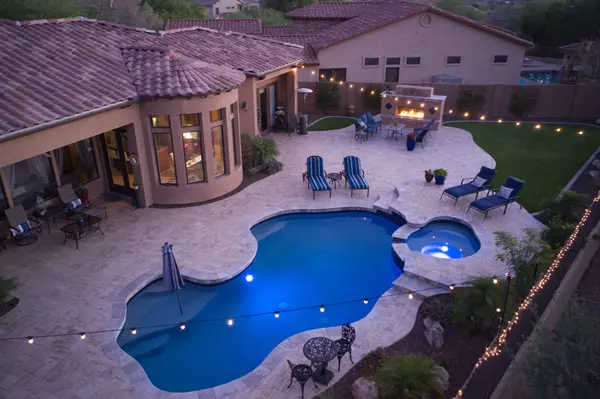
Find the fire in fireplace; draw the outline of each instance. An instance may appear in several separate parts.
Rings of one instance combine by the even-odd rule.
[[[396,116],[406,118],[423,119],[425,115],[425,113],[423,109],[415,108],[411,108],[399,106],[397,106],[396,112]]]

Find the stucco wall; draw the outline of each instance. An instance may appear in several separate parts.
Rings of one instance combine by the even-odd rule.
[[[193,203],[206,201],[223,195],[235,189],[242,181],[242,165],[234,166],[234,151],[230,120],[231,113],[230,105],[238,101],[238,90],[233,90],[229,92],[205,98],[194,97],[190,98],[160,99],[150,102],[140,102],[140,112],[145,133],[145,144],[148,160],[147,165],[141,165],[149,172],[153,204],[172,205]],[[205,168],[205,181],[188,184],[187,180],[183,147],[183,132],[187,130],[181,127],[179,115],[189,113],[201,113],[201,122],[203,157]],[[169,115],[171,123],[171,133],[177,180],[177,185],[160,185],[157,163],[150,120],[151,115]],[[215,167],[213,157],[211,126],[209,115],[210,111],[225,108],[225,115],[223,123],[225,154],[226,174],[215,178]],[[242,155],[239,151],[240,142],[238,139],[238,155]],[[186,131],[199,131],[198,127]],[[236,133],[239,137],[239,122]]]
[[[463,78],[463,84],[518,84],[521,65],[524,57],[525,47],[510,41],[438,15],[430,14],[432,21],[428,28],[420,25],[421,14],[364,34],[319,51],[318,56],[321,68],[347,68],[347,81],[360,82],[380,82],[384,81],[385,57],[402,57],[402,63],[400,67],[399,82],[404,83],[430,82],[433,75],[445,73]],[[363,57],[380,57],[380,65],[376,67],[363,67]],[[421,56],[421,66],[405,66],[406,56]],[[499,65],[491,64],[493,55],[508,55],[508,63]],[[446,56],[462,56],[462,63],[458,65],[445,65]],[[307,71],[302,73],[302,79],[308,78],[311,82],[314,76]]]
[[[240,2],[237,0],[220,0],[206,10],[211,14],[207,16],[211,18],[215,18],[218,16],[226,13],[230,13],[239,11]],[[219,9],[219,14],[215,13],[217,8]]]

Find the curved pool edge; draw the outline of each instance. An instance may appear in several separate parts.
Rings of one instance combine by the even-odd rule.
[[[219,386],[202,390],[183,393],[167,392],[154,386],[141,365],[118,345],[117,339],[126,321],[128,302],[144,288],[151,283],[161,278],[160,271],[150,270],[137,277],[123,288],[117,295],[113,303],[109,328],[117,330],[112,334],[106,334],[102,342],[102,350],[107,358],[115,363],[125,372],[136,392],[144,397],[160,398],[181,397],[188,395],[192,398],[212,398],[223,397],[255,386],[274,371],[291,347],[302,344],[310,338],[320,335],[338,339],[340,334],[340,326],[308,330],[289,337],[277,345],[255,369],[242,377]],[[247,235],[252,237],[254,244],[251,250],[247,247],[243,256],[251,253],[250,260],[229,277],[220,279],[207,279],[197,270],[181,267],[181,273],[185,279],[195,283],[212,285],[227,281],[242,273],[252,262],[257,253],[258,243],[250,229],[264,221],[279,216],[298,213],[322,213],[352,211],[361,211],[376,214],[381,213],[372,206],[339,206],[328,208],[296,208],[281,210],[255,219],[247,229]],[[394,303],[409,301],[409,304],[416,307],[410,317],[410,328],[404,328],[398,335],[394,334],[392,343],[403,338],[412,328],[416,319],[416,312],[422,301],[417,299],[408,300],[402,296],[384,297],[398,290],[393,286],[380,297],[366,316],[353,323],[358,332],[357,326],[373,322],[371,326],[363,327],[365,333],[371,331],[373,327],[382,324],[378,319],[381,313],[391,309]],[[376,348],[372,348],[363,353],[356,350],[355,359],[361,359],[363,355]],[[346,373],[336,373],[336,380]],[[381,212],[382,216],[387,217],[393,216]],[[359,344],[355,342],[354,348],[361,348]],[[378,338],[376,346],[382,346]],[[388,328],[385,332],[396,331]]]

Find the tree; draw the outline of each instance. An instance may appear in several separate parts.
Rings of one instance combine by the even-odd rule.
[[[502,294],[506,288],[506,283],[499,284],[495,284],[491,278],[475,278],[469,282],[469,287],[464,287],[456,288],[454,296],[454,310],[452,316],[452,321],[468,327],[471,331],[482,332],[488,331],[495,325],[498,315],[496,309],[503,306],[503,299]]]
[[[86,7],[77,5],[65,0],[0,0],[0,18],[15,20],[24,20],[47,19],[73,17],[85,15],[86,11]]]
[[[289,20],[285,18],[283,12],[267,8],[262,8],[252,7],[239,12],[231,13],[226,13],[221,16],[221,18],[226,19],[260,19],[263,26],[280,26],[289,24]]]
[[[191,0],[145,0],[161,18],[165,21],[169,19],[204,19],[205,15],[204,8],[196,6]]]
[[[509,105],[509,112],[517,117],[515,118],[521,119],[525,117],[534,110],[535,106],[537,103],[537,96],[530,92],[524,87],[518,87],[513,90],[511,101]]]
[[[340,97],[339,87],[335,83],[331,83],[319,82],[316,87],[316,106],[325,113],[329,111],[335,110],[339,107]]]
[[[379,87],[368,85],[365,89],[361,94],[361,97],[364,108],[367,110],[378,112],[381,108],[381,101],[382,99],[381,94],[381,90]]]
[[[163,29],[164,23],[147,2],[140,0],[95,0],[89,5],[88,14],[94,18],[105,20],[129,26],[143,27],[149,29]]]
[[[264,0],[262,6],[276,10],[281,11],[284,13],[297,9],[316,2],[316,0]]]
[[[437,0],[435,3],[436,7],[453,13],[459,15],[475,20],[481,20],[486,13],[470,4],[466,3],[462,0]]]

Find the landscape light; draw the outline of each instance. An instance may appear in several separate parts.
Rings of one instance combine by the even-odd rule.
[[[363,301],[364,304],[368,304],[368,300],[366,297]]]
[[[411,292],[408,293],[408,298],[411,299],[415,298],[414,297],[413,293]]]
[[[584,133],[584,131],[582,130],[578,132],[578,135],[583,135]]]
[[[501,311],[500,307],[499,309],[498,307],[496,310],[497,313],[500,313]]]
[[[138,334],[137,333],[137,330],[134,328],[131,329],[131,334],[134,335]]]
[[[274,317],[277,318],[281,317],[280,316],[280,313],[277,311],[274,312]]]
[[[521,122],[516,122],[516,126],[520,126]]]
[[[450,291],[453,291],[455,287],[454,285],[450,285],[449,287]]]
[[[560,132],[561,130],[561,128],[557,128],[556,131],[556,132]]]
[[[541,127],[541,125],[540,124],[536,124],[535,127],[535,129],[540,129]]]
[[[503,119],[497,119],[499,120],[496,122],[501,123],[503,122]]]
[[[253,275],[249,274],[245,277],[246,282],[252,282],[254,278]]]

